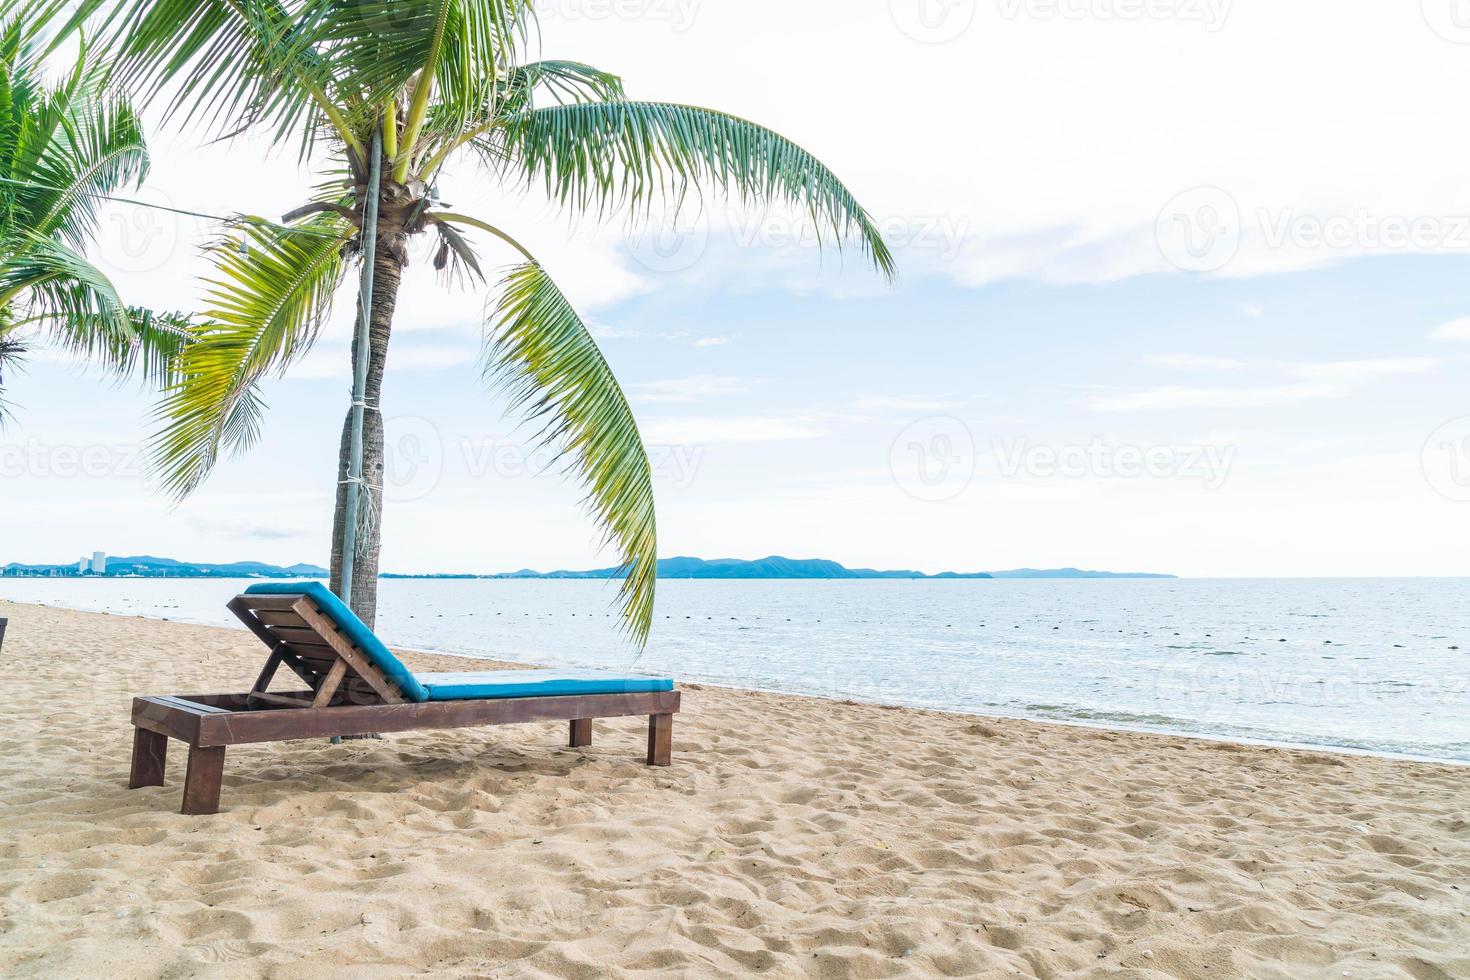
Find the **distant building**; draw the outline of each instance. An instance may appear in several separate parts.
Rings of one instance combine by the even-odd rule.
[[[84,574],[88,568],[88,559],[84,558],[79,559],[77,566],[77,570],[78,574]]]
[[[105,553],[101,551],[94,551],[91,561],[91,571],[95,574],[100,575],[105,573],[107,561]]]

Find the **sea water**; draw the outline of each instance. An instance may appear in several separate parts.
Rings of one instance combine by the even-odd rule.
[[[1444,579],[1192,580],[826,580],[660,581],[652,639],[641,653],[625,640],[615,608],[616,582],[554,580],[385,580],[381,584],[377,630],[390,645],[467,657],[668,674],[686,681],[987,714],[1470,761],[1470,581]],[[235,624],[223,605],[247,580],[69,579],[0,579],[0,598],[219,625]]]

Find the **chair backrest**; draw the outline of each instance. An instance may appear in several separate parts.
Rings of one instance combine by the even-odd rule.
[[[427,701],[429,691],[356,615],[319,581],[267,582],[252,585],[228,604],[231,610],[276,653],[291,657],[286,662],[300,674],[303,666],[312,675],[323,679],[336,668],[338,678],[346,674],[359,678],[385,701]]]

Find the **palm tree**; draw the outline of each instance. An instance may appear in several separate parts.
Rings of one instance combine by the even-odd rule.
[[[100,199],[147,176],[149,157],[138,118],[127,102],[103,97],[104,70],[83,45],[73,68],[58,85],[45,84],[36,23],[16,19],[0,23],[0,422],[5,419],[4,381],[22,361],[28,334],[38,333],[123,375],[138,373],[164,381],[184,336],[181,319],[126,306],[107,277],[84,257],[83,250],[95,231]]]
[[[208,118],[229,134],[263,128],[277,144],[298,142],[303,157],[320,160],[322,182],[312,199],[283,219],[287,229],[257,222],[218,242],[209,304],[179,361],[180,379],[161,402],[156,454],[166,487],[183,496],[198,487],[222,452],[242,450],[255,440],[263,408],[256,387],[263,377],[286,370],[310,347],[355,257],[373,263],[366,406],[378,404],[403,268],[414,240],[428,235],[434,264],[450,277],[484,278],[472,234],[487,236],[516,253],[517,262],[497,280],[484,353],[485,377],[511,392],[518,408],[544,423],[543,437],[558,447],[584,482],[590,511],[620,552],[626,572],[620,593],[626,624],[640,643],[650,630],[655,580],[656,532],[649,463],[628,402],[584,323],[535,257],[508,233],[480,218],[437,207],[436,181],[444,167],[472,161],[499,184],[540,189],[569,211],[605,217],[620,211],[638,217],[705,188],[753,201],[798,205],[837,239],[853,239],[883,274],[892,275],[892,258],[869,216],[836,177],[812,155],[769,129],[719,111],[670,103],[629,101],[617,76],[582,63],[524,59],[536,44],[529,0],[83,0],[71,24],[85,23],[99,11],[120,84],[145,99],[161,98],[184,119]],[[353,608],[368,623],[374,620],[379,540],[375,521],[361,531],[350,589]],[[383,442],[380,416],[368,410],[364,425],[363,474],[370,515],[380,507]],[[351,412],[344,425],[333,538],[333,588],[339,591]],[[361,256],[364,219],[375,204],[379,221],[373,255]],[[368,192],[375,163],[385,174],[375,201]]]

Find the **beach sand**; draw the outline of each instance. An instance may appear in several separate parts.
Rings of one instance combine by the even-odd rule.
[[[190,818],[177,814],[186,750],[171,742],[166,786],[128,791],[130,695],[246,689],[265,651],[247,632],[3,603],[7,680],[0,724],[0,972],[8,976],[319,976],[325,972],[546,977],[770,975],[862,978],[916,975],[1179,977],[1470,977],[1470,769],[687,686],[670,769],[642,766],[643,719],[599,721],[590,749],[567,749],[565,723],[389,735],[384,741],[298,742],[229,749],[220,814]],[[405,654],[421,669],[464,669],[462,659]]]

